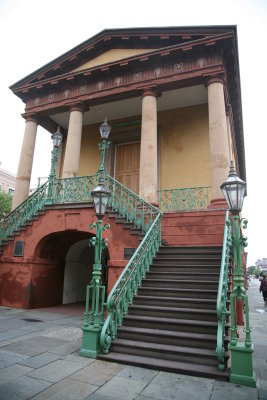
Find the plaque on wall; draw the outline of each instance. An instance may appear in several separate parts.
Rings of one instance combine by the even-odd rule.
[[[24,249],[24,242],[22,241],[16,241],[14,245],[14,256],[19,257],[23,257]]]
[[[124,259],[131,259],[131,257],[132,257],[136,250],[135,248],[124,248]]]

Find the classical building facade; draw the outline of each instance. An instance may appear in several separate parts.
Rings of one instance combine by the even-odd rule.
[[[213,28],[145,29],[106,30],[85,42],[10,87],[25,103],[25,131],[18,171],[14,202],[14,208],[28,196],[32,162],[38,124],[53,133],[59,125],[64,135],[63,152],[59,170],[60,177],[69,177],[94,174],[99,162],[98,143],[98,126],[106,116],[112,127],[112,147],[109,153],[109,172],[149,201],[158,202],[158,190],[182,187],[207,186],[211,188],[210,198],[213,202],[221,197],[220,186],[227,176],[230,158],[234,159],[238,175],[245,180],[245,167],[237,44],[235,27]],[[127,154],[132,153],[131,162]]]
[[[99,140],[99,125],[107,118],[111,127],[110,144],[105,163],[107,173],[106,184],[112,194],[105,220],[112,226],[104,235],[110,242],[101,259],[106,267],[101,277],[108,295],[125,267],[133,263],[147,269],[161,238],[166,247],[175,246],[169,253],[172,259],[181,249],[182,260],[192,257],[187,269],[183,269],[175,290],[183,302],[182,311],[187,303],[195,304],[194,298],[189,300],[184,299],[193,288],[190,279],[196,276],[208,276],[216,261],[220,266],[225,224],[226,206],[219,186],[227,179],[231,160],[241,179],[246,180],[246,176],[237,34],[235,26],[206,26],[202,27],[143,28],[104,30],[11,86],[11,90],[25,103],[25,129],[17,175],[12,212],[1,228],[1,254],[0,259],[1,305],[30,308],[85,301],[86,288],[91,279],[94,260],[94,250],[88,247],[89,239],[96,234],[90,224],[96,219],[92,203],[91,192],[97,184],[97,173],[100,163]],[[61,152],[56,165],[56,174],[28,198],[35,144],[39,125],[52,134],[59,128],[63,136]],[[207,283],[202,280],[203,292],[211,298],[201,301],[207,305],[217,301],[211,299],[217,292],[213,271]],[[204,246],[204,250],[200,255],[200,272],[193,272],[197,251]],[[172,284],[170,278],[163,285],[167,290]],[[135,293],[141,284],[139,279],[133,289]],[[145,257],[143,261],[131,261],[137,258]],[[146,275],[143,269],[138,279]],[[203,261],[205,254],[209,261]],[[241,312],[239,322],[243,322]]]

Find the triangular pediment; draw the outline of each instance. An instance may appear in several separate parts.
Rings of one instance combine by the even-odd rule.
[[[178,46],[224,33],[236,28],[224,26],[219,27],[215,26],[205,27],[176,27],[154,28],[137,28],[115,29],[105,30],[82,43],[14,84],[9,88],[15,92],[18,90],[23,90],[29,86],[36,85],[46,81],[55,80],[59,77],[107,64],[113,63],[125,59],[133,59],[146,53],[151,53],[160,49],[162,50],[174,46]]]
[[[94,58],[89,60],[77,68],[72,71],[73,72],[80,71],[98,66],[109,63],[114,62],[128,58],[137,55],[143,54],[151,51],[151,49],[130,49],[132,48],[126,49],[121,49],[113,49],[109,50],[98,56]]]

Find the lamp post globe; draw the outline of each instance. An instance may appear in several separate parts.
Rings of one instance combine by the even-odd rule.
[[[52,139],[53,141],[54,147],[60,147],[63,137],[62,133],[60,132],[60,128],[58,125],[57,131],[52,135]]]
[[[234,166],[233,161],[231,161],[230,169],[228,178],[220,187],[226,200],[229,209],[233,215],[238,215],[241,211],[243,206],[243,202],[246,195],[246,188],[247,184],[237,176]]]
[[[100,133],[102,140],[107,140],[109,136],[111,129],[111,128],[107,122],[107,118],[105,116],[105,119],[103,123],[101,125],[99,129],[100,131]]]
[[[111,194],[105,187],[102,180],[100,180],[99,185],[92,191],[92,195],[95,209],[95,211],[97,218],[101,220],[104,216],[106,211],[107,204]]]

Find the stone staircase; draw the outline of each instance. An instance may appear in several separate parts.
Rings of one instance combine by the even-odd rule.
[[[133,302],[129,307],[129,314],[123,318],[123,325],[118,330],[118,336],[112,343],[109,354],[99,354],[100,359],[118,362],[179,373],[227,380],[229,374],[227,368],[223,373],[217,369],[218,362],[216,357],[217,327],[216,302],[221,259],[221,247],[199,247],[161,247],[153,261],[150,270],[143,281]],[[230,354],[226,352],[226,364]],[[226,346],[230,340],[226,335]]]

